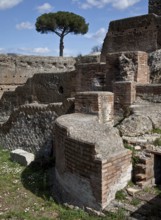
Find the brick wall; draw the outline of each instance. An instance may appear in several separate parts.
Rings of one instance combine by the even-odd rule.
[[[161,48],[160,43],[160,37],[161,28],[160,23],[161,17],[158,17],[152,14],[148,14],[150,15],[146,15],[128,18],[114,21],[110,22],[109,29],[107,34],[104,40],[103,46],[101,54],[101,61],[105,61],[107,53],[119,52],[124,51],[140,51],[151,52]]]
[[[127,182],[127,179],[130,178],[131,174],[131,168],[132,170],[131,163],[131,151],[127,150],[126,150],[123,152],[113,156],[106,161],[103,161],[102,166],[102,203],[104,207],[114,198],[115,193],[119,190],[124,186],[126,186]],[[111,192],[113,191],[113,195],[109,193]]]
[[[75,91],[75,73],[74,71],[72,72],[60,73],[54,74],[50,73],[42,74],[44,73],[39,74],[35,74],[32,78],[28,79],[25,85],[19,86],[14,91],[6,89],[8,91],[2,90],[4,92],[0,101],[0,122],[1,120],[2,116],[7,114],[9,116],[13,110],[24,104],[29,103],[35,102],[49,104],[47,103],[62,102],[72,96]]]
[[[144,99],[145,100],[147,100],[153,102],[161,102],[161,85],[159,84],[150,84],[146,85],[136,85],[136,95]]]
[[[138,160],[134,167],[133,176],[134,180],[136,184],[142,187],[149,186],[154,184],[154,154],[150,153],[149,152],[148,156],[144,156],[144,158],[142,158],[138,159]]]
[[[114,97],[113,93],[109,92],[79,92],[81,93],[77,93],[75,97],[75,112],[82,113],[90,114],[94,114],[97,115],[100,123],[109,123],[113,124],[114,98]]]
[[[77,92],[88,91],[104,91],[106,87],[105,82],[106,84],[105,76],[106,78],[106,68],[105,64],[96,63],[94,64],[85,64],[79,65],[77,66],[76,77],[76,90]]]
[[[44,57],[32,56],[4,55],[0,55],[0,84],[3,85],[17,85],[24,84],[27,80],[27,79],[31,77],[36,73],[49,73],[67,72],[75,70],[75,59],[71,58],[53,57]]]
[[[135,52],[138,54],[137,59],[138,64],[137,71],[135,77],[135,82],[143,84],[145,84],[149,82],[149,74],[148,59],[148,54],[145,52],[137,51],[139,52]]]
[[[56,177],[62,187],[61,191],[67,190],[70,195],[73,196],[73,200],[76,205],[86,206],[91,207],[98,210],[106,207],[115,196],[116,192],[126,186],[127,182],[131,179],[131,172],[132,168],[131,161],[131,151],[124,149],[116,154],[111,156],[107,159],[103,159],[97,157],[96,148],[95,143],[89,143],[81,141],[77,139],[71,138],[69,134],[67,129],[56,122],[55,129],[55,139],[56,161]],[[80,197],[78,192],[82,192]],[[78,179],[80,181],[75,181]]]
[[[115,115],[119,114],[120,111],[123,111],[124,113],[124,110],[128,109],[129,106],[134,102],[136,98],[136,94],[135,83],[129,82],[115,82],[113,86],[114,96],[114,103]]]
[[[148,55],[146,52],[140,51],[132,51],[130,52],[122,52],[112,53],[108,53],[106,57],[106,67],[107,71],[106,78],[106,82],[107,90],[109,91],[113,91],[113,82],[118,81],[134,81],[137,83],[147,84],[149,81],[149,74],[148,59]]]

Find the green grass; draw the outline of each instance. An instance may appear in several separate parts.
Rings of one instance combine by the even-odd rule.
[[[134,167],[138,162],[139,160],[138,156],[136,156],[136,152],[135,148],[131,145],[129,145],[129,144],[125,142],[124,145],[125,148],[131,150],[132,152],[132,163]]]
[[[35,163],[27,167],[23,167],[16,163],[10,161],[9,152],[0,148],[0,219],[7,220],[102,220],[100,219],[109,220],[121,220],[125,219],[124,211],[119,209],[117,213],[109,213],[104,217],[98,217],[90,215],[80,209],[78,210],[72,210],[56,203],[54,201],[50,196],[49,189],[47,174],[50,167],[41,167],[40,164]]]
[[[120,200],[121,201],[126,199],[126,196],[124,191],[122,190],[120,190],[116,192],[115,198],[116,200]]]
[[[141,202],[138,198],[133,198],[131,202],[129,203],[134,206],[138,206]]]
[[[161,134],[161,129],[157,128],[156,128],[152,130],[152,134],[153,133]]]
[[[159,138],[158,138],[152,143],[156,146],[161,146],[161,139]]]

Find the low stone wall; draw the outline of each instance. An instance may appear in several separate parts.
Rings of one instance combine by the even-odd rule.
[[[10,55],[0,55],[0,84],[3,85],[17,85],[24,84],[27,80],[27,79],[32,77],[35,73],[50,73],[67,72],[75,70],[75,59],[71,57],[67,58],[68,57],[50,57],[30,56]]]
[[[53,140],[54,138],[53,131],[55,120],[57,117],[63,114],[72,113],[74,110],[74,100],[68,99],[62,103],[48,104],[50,105],[40,104],[30,104],[24,105],[15,111],[13,111],[10,117],[6,123],[0,125],[0,142],[1,146],[7,149],[14,150],[12,149],[20,148],[31,152],[44,157],[50,154],[53,150]]]
[[[0,126],[0,142],[2,147],[11,150],[18,148],[37,154],[40,154],[42,150],[43,154],[44,157],[51,154],[53,146],[53,135],[52,131],[53,131],[54,122],[57,116],[55,112],[46,109],[47,106],[43,105],[29,106],[27,105],[13,113],[9,120],[4,124]]]
[[[156,102],[160,103],[161,101],[161,84],[149,84],[147,85],[136,85],[136,94],[139,98],[140,97],[145,100],[152,102]]]

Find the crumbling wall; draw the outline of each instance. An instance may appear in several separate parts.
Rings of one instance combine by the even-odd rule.
[[[161,101],[161,84],[149,84],[147,85],[137,85],[136,88],[136,94],[137,96],[142,98],[143,99],[151,102],[160,103]]]
[[[55,74],[51,73],[40,74],[36,74],[26,82],[26,84],[22,86],[18,86],[15,90],[16,91],[8,91],[3,94],[0,101],[0,121],[3,122],[7,120],[13,110],[17,109],[20,105],[23,105],[27,103],[31,103],[34,102],[47,104],[50,103],[58,102],[62,102],[67,98],[71,97],[75,90],[75,72],[73,71],[74,72],[59,73]]]
[[[105,91],[106,89],[106,84],[105,86],[106,79],[105,81],[106,75],[106,67],[105,63],[93,63],[89,64],[85,63],[83,64],[81,64],[77,65],[76,74],[76,92],[91,91]]]
[[[50,73],[67,72],[75,70],[75,59],[70,57],[71,58],[63,57],[42,57],[34,56],[6,55],[0,55],[0,85],[17,85],[24,84],[27,80],[27,79],[32,77],[35,73]]]
[[[156,84],[161,83],[161,50],[157,50],[151,53],[149,53],[148,66],[149,64],[150,72],[150,82],[154,84]]]
[[[125,52],[111,53],[107,54],[106,59],[106,71],[107,69],[106,78],[106,87],[108,91],[113,91],[113,83],[117,81],[128,81],[145,84],[149,82],[149,72],[148,61],[148,57],[147,53],[140,51],[132,51],[130,52]]]
[[[110,22],[110,24],[108,32],[104,40],[103,46],[101,54],[101,61],[105,61],[107,53],[119,52],[124,51],[140,51],[151,52],[161,48],[161,17],[157,16],[154,14],[148,14],[150,15],[146,15],[128,18],[114,21]]]
[[[13,111],[8,121],[0,125],[0,142],[2,147],[12,150],[18,148],[20,148],[30,152],[34,153],[39,156],[51,156],[53,149],[53,142],[54,138],[53,131],[55,120],[57,117],[63,114],[72,113],[74,110],[74,99],[67,99],[62,103],[48,104],[50,105],[44,104],[39,104],[35,103],[23,105],[15,111]]]
[[[55,112],[49,109],[48,110],[46,105],[26,105],[21,108],[15,112],[12,113],[12,115],[8,121],[4,124],[0,126],[0,142],[3,147],[11,150],[19,148],[37,154],[41,152],[39,151],[43,151],[44,156],[48,156],[52,153],[53,143],[53,136],[52,132],[54,124],[54,122],[57,116]]]

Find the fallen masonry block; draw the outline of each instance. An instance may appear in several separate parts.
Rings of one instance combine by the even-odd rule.
[[[21,149],[17,149],[12,151],[11,150],[10,156],[12,161],[14,161],[24,166],[25,166],[29,165],[33,160],[34,162],[35,156],[35,155],[26,151],[25,151]]]

